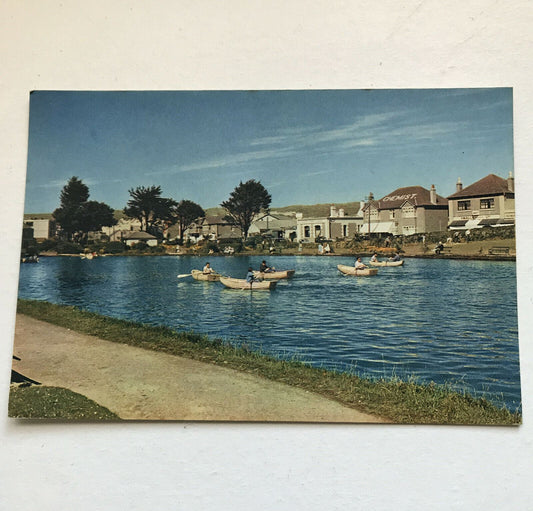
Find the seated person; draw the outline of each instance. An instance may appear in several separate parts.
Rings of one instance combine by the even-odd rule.
[[[254,275],[252,267],[249,267],[248,270],[246,277],[246,282],[251,284],[252,282],[256,280]]]
[[[274,269],[268,266],[265,260],[263,260],[260,266],[259,271],[263,273],[268,272],[273,272],[274,270]]]
[[[210,266],[210,264],[211,263],[207,262],[203,269],[203,273],[206,274],[214,273],[215,272]]]
[[[355,265],[355,269],[358,270],[366,269],[367,267],[366,265],[362,263],[360,256],[356,261],[354,267]]]
[[[389,258],[390,261],[395,262],[402,260],[400,258],[400,257],[398,253],[395,253],[393,257]]]
[[[378,254],[374,253],[370,260],[372,262],[379,262],[377,256],[377,255]]]

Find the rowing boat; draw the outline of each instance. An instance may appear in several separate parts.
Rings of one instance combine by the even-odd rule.
[[[228,277],[224,277],[220,276],[220,282],[225,286],[232,289],[249,290],[255,290],[274,289],[277,283],[278,282],[273,280],[267,281],[253,281],[250,283],[243,279],[239,279]]]
[[[289,278],[293,276],[296,270],[286,270],[284,271],[279,271],[265,272],[255,271],[253,272],[254,276],[263,279],[274,279],[276,280]]]
[[[404,262],[404,260],[399,260],[401,261],[386,261],[378,262],[380,261],[373,262],[375,261],[369,261],[369,265],[379,267],[392,266],[402,266]]]
[[[220,274],[216,273],[203,273],[202,271],[198,270],[191,270],[191,274],[192,276],[195,280],[204,281],[208,281],[212,282],[221,280],[220,279]]]
[[[340,272],[346,275],[363,276],[370,276],[378,274],[378,270],[374,268],[356,269],[352,266],[338,264],[337,267]]]

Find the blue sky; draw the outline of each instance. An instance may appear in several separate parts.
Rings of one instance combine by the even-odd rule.
[[[513,168],[512,88],[474,89],[273,91],[77,92],[36,91],[30,95],[30,120],[25,213],[52,212],[59,204],[59,193],[70,177],[75,175],[89,186],[90,199],[106,203],[116,209],[123,209],[129,197],[128,190],[140,186],[161,185],[165,197],[193,200],[205,208],[218,206],[240,182],[252,179],[260,180],[272,196],[272,207],[299,204],[344,202],[362,200],[372,191],[377,199],[400,187],[418,185],[428,188],[434,183],[439,194],[445,196],[453,194],[458,176],[466,186],[492,172],[505,178]]]

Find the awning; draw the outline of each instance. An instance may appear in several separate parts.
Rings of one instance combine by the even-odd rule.
[[[465,226],[465,225],[467,222],[467,220],[453,220],[449,225],[449,227],[460,227]]]
[[[395,232],[395,226],[394,222],[375,222],[370,224],[370,232],[373,233],[391,233],[391,234]],[[368,223],[362,225],[362,227],[360,232],[364,234],[368,234]]]
[[[493,225],[497,223],[498,221],[498,219],[483,219],[479,221],[479,225],[482,226]]]

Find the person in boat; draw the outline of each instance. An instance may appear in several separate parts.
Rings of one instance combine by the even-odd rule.
[[[210,267],[210,263],[208,262],[207,262],[204,267],[202,271],[202,273],[206,274],[210,274],[216,272]]]
[[[401,260],[399,254],[397,253],[395,253],[393,257],[389,258],[389,261],[393,262],[397,262]]]
[[[249,266],[248,271],[246,277],[246,282],[251,284],[251,283],[255,281],[256,279],[253,272],[253,268]]]
[[[372,262],[379,262],[378,260],[377,253],[374,253],[370,260]]]
[[[267,261],[263,260],[260,266],[259,271],[263,273],[272,272],[274,271],[274,268],[269,267],[266,262]]]
[[[367,266],[363,263],[362,262],[360,257],[358,257],[356,261],[354,266],[356,270],[362,270],[367,268]]]

